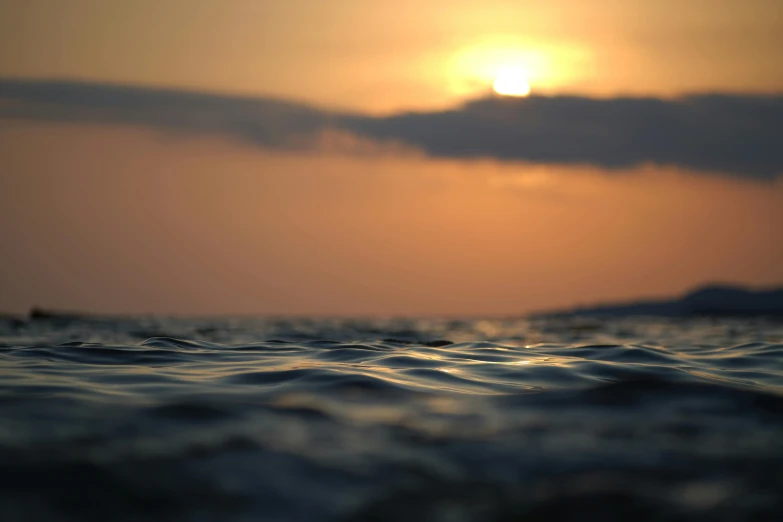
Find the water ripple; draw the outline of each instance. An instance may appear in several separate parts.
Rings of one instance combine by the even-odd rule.
[[[605,519],[608,514],[595,506],[617,501],[638,520],[762,520],[781,508],[783,455],[783,324],[764,320],[612,320],[584,327],[575,320],[284,320],[100,319],[0,324],[0,519],[133,520],[151,519],[202,520],[428,520]]]

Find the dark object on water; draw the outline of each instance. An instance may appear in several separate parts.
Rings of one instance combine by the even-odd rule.
[[[59,311],[44,309],[34,305],[30,310],[27,318],[31,321],[43,320],[46,321],[60,321],[64,322],[73,321],[81,321],[88,320],[91,318],[95,318],[96,316],[89,314],[70,311]]]

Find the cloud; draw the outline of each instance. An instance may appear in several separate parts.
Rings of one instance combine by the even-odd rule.
[[[358,139],[400,144],[402,149],[416,148],[431,156],[449,158],[490,158],[550,164],[587,164],[605,168],[617,168],[648,164],[660,164],[758,179],[773,179],[783,172],[783,96],[704,94],[671,99],[645,98],[617,98],[599,99],[571,96],[515,98],[484,97],[447,111],[405,113],[382,117],[325,110],[300,103],[276,99],[231,96],[138,87],[72,82],[0,80],[0,117],[75,122],[136,124],[176,132],[219,134],[264,148],[311,149],[322,145],[324,133],[351,133]]]
[[[141,125],[168,131],[220,134],[259,145],[276,148],[295,147],[306,137],[328,127],[334,118],[330,113],[302,104],[273,99],[215,95],[192,92],[129,86],[68,82],[0,80],[0,117],[23,119],[91,123],[113,123]]]
[[[585,163],[608,168],[626,167],[649,163],[674,165],[687,168],[763,178],[771,178],[783,172],[783,96],[694,95],[672,100],[649,98],[622,98],[600,99],[569,97],[491,98],[473,101],[455,110],[433,113],[411,113],[382,118],[353,118],[345,125],[356,132],[377,138],[392,138],[415,144],[431,155],[450,157],[487,157],[543,163]]]

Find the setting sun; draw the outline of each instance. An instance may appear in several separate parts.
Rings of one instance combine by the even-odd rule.
[[[531,88],[524,72],[520,67],[505,67],[500,70],[497,75],[493,85],[495,92],[501,95],[522,97],[530,95]]]

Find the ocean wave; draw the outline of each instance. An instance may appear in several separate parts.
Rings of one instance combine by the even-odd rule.
[[[40,318],[28,323],[0,323],[0,517],[4,520],[256,520],[349,521],[366,520],[505,521],[521,519],[766,520],[780,512],[783,486],[783,324],[761,320],[607,320],[587,325],[574,320],[285,320],[100,319],[56,321]]]

